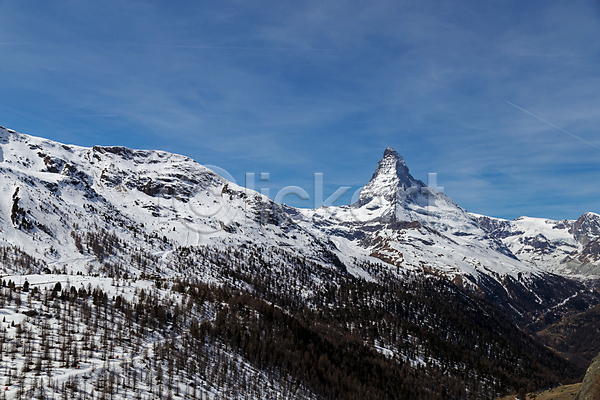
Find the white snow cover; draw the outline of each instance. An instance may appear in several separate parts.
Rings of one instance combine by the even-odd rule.
[[[133,150],[122,147],[84,147],[62,144],[0,128],[0,251],[10,249],[12,253],[34,257],[30,273],[21,276],[23,268],[11,260],[0,260],[4,281],[12,280],[20,287],[25,280],[44,291],[59,282],[76,287],[100,287],[110,295],[133,301],[141,289],[179,300],[179,293],[155,287],[152,281],[141,279],[112,279],[101,275],[109,263],[125,265],[132,275],[189,276],[198,272],[176,262],[177,252],[183,248],[216,249],[212,255],[248,246],[257,246],[268,263],[286,252],[328,268],[339,259],[350,274],[369,280],[379,279],[361,267],[363,261],[381,265],[392,274],[437,272],[450,278],[492,276],[500,282],[505,274],[520,280],[549,271],[570,272],[560,263],[571,252],[580,251],[597,237],[600,230],[600,216],[589,212],[577,221],[555,221],[526,217],[508,221],[468,213],[446,196],[413,177],[401,156],[391,148],[386,149],[371,180],[361,192],[358,202],[349,206],[304,210],[278,205],[262,195],[229,182],[188,157],[160,151]],[[90,376],[106,362],[93,356],[80,370],[64,369],[52,378],[64,383],[71,376]],[[27,317],[13,308],[2,309],[9,338],[16,335],[12,323],[21,324]],[[124,347],[117,349],[125,360],[141,361],[145,357]],[[219,284],[222,278],[206,269],[198,280]],[[98,235],[108,237],[101,245],[113,244],[118,250],[96,249]],[[225,396],[206,383],[205,394],[211,399]],[[271,380],[260,371],[249,374],[265,383]],[[144,349],[151,353],[152,342],[167,339],[152,336]],[[156,269],[146,270],[143,259],[153,259]],[[49,316],[53,334],[58,334],[58,322]],[[27,361],[20,355],[13,363],[18,369]],[[41,265],[64,274],[41,273]],[[437,360],[411,359],[411,363],[433,363]],[[274,273],[279,274],[282,263],[273,263]],[[378,345],[378,351],[390,355],[392,351]],[[318,286],[323,277],[312,277]],[[6,398],[15,398],[11,388]],[[278,391],[275,383],[270,393]],[[23,303],[29,300],[23,292]]]
[[[325,235],[338,238],[335,243],[344,242],[345,248],[357,254],[367,252],[404,269],[414,270],[425,267],[445,273],[452,277],[456,275],[468,275],[477,276],[480,272],[506,274],[516,277],[520,274],[538,274],[542,272],[539,268],[516,259],[501,242],[490,237],[469,214],[448,197],[412,177],[402,157],[393,149],[387,148],[372,179],[362,190],[358,202],[349,206],[322,208],[315,210],[303,210],[305,228],[310,229],[319,228]],[[356,231],[368,232],[364,235],[357,235]]]
[[[312,235],[294,224],[278,206],[262,195],[231,183],[187,157],[160,151],[133,150],[120,147],[84,147],[65,145],[44,139],[0,129],[0,189],[4,194],[0,199],[0,244],[16,246],[32,256],[44,261],[52,268],[79,271],[95,270],[100,264],[94,254],[83,254],[77,247],[75,236],[105,230],[126,245],[136,247],[157,257],[168,267],[172,250],[178,246],[227,245],[234,243],[248,243],[286,246],[302,250],[304,255],[317,257],[322,248]],[[113,257],[106,261],[130,263],[128,259]],[[22,216],[13,212],[20,208]]]
[[[600,215],[588,211],[577,220],[554,220],[522,216],[513,220],[509,220],[485,216],[471,213],[470,215],[489,231],[498,238],[521,260],[549,272],[572,275],[578,272],[569,261],[576,259],[585,251],[586,245],[600,236]]]
[[[169,273],[172,251],[179,246],[227,246],[247,243],[284,248],[319,262],[323,261],[323,252],[332,252],[346,264],[350,273],[370,279],[369,274],[353,265],[354,259],[382,263],[392,271],[432,269],[449,275],[508,274],[514,277],[555,270],[566,254],[581,247],[565,227],[556,222],[525,217],[511,222],[510,232],[523,232],[499,239],[481,227],[481,217],[468,213],[446,196],[413,177],[401,156],[391,148],[386,149],[371,180],[362,190],[357,204],[306,210],[277,205],[262,195],[229,182],[188,157],[160,151],[134,150],[122,147],[85,147],[66,145],[0,128],[0,189],[4,195],[0,199],[0,245],[15,246],[45,263],[52,269],[83,272],[96,270],[103,263],[94,255],[80,249],[77,242],[91,232],[103,231],[115,236],[120,242],[156,257],[163,266],[158,273]],[[550,254],[539,255],[529,250],[531,239],[541,234],[558,248]],[[131,264],[131,259],[112,255],[107,261]],[[582,223],[582,235],[593,229]]]

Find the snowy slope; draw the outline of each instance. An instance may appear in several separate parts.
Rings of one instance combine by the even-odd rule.
[[[521,217],[511,221],[483,216],[472,214],[492,235],[503,241],[507,246],[519,259],[551,270],[555,269],[566,256],[579,248],[579,244],[570,232],[574,221],[556,221],[539,218]]]
[[[520,274],[538,274],[543,272],[536,267],[518,260],[502,242],[488,235],[471,216],[448,197],[412,177],[402,157],[392,149],[388,148],[369,183],[362,189],[358,202],[350,206],[323,208],[305,211],[305,227],[315,226],[323,233],[358,253],[363,252],[403,269],[418,269],[427,268],[453,275],[467,275],[475,277],[481,273],[494,273],[516,277]]]
[[[458,285],[484,293],[490,300],[517,310],[534,301],[539,310],[552,307],[580,289],[578,284],[559,284],[536,259],[516,256],[519,249],[481,225],[481,219],[469,214],[448,197],[413,177],[401,156],[391,148],[386,149],[370,182],[363,188],[357,202],[349,206],[302,210],[276,204],[265,196],[227,181],[188,157],[160,151],[134,150],[122,147],[85,147],[66,145],[0,128],[0,187],[4,194],[0,200],[0,254],[0,264],[6,273],[49,272],[99,273],[105,275],[164,276],[193,274],[203,281],[224,284],[236,272],[222,269],[234,258],[240,271],[262,273],[265,265],[288,281],[288,290],[299,290],[307,294],[322,287],[334,273],[348,273],[367,280],[385,279],[386,273],[398,277],[407,272],[441,274]],[[580,237],[587,237],[595,232],[592,224],[582,221]]]
[[[187,157],[159,151],[132,150],[120,147],[99,147],[87,148],[64,145],[47,140],[0,129],[0,188],[4,194],[0,201],[0,245],[13,246],[46,263],[49,269],[83,271],[97,271],[105,262],[131,264],[132,248],[166,268],[167,274],[172,251],[180,246],[226,246],[235,243],[251,243],[255,245],[274,245],[302,251],[304,256],[317,260],[329,257],[330,243],[317,241],[312,234],[298,227],[279,206],[260,194],[247,190],[229,182]],[[11,272],[11,265],[5,265],[7,272]]]
[[[592,276],[600,273],[599,263],[600,257],[598,242],[600,235],[600,215],[588,212],[576,220],[562,220],[558,221],[540,218],[520,217],[512,221],[473,214],[473,218],[491,235],[502,241],[519,259],[548,271],[570,275],[577,274]]]
[[[16,388],[30,387],[30,397],[39,387],[35,370],[29,370],[33,360],[45,360],[43,330],[55,341],[54,346],[68,347],[65,331],[76,345],[63,353],[78,357],[78,363],[70,363],[53,354],[54,362],[40,368],[48,371],[48,385],[38,391],[52,397],[88,379],[99,390],[106,391],[110,376],[125,380],[146,376],[133,392],[164,398],[166,386],[172,398],[190,398],[197,390],[205,398],[314,398],[312,391],[286,376],[256,368],[218,341],[203,344],[196,361],[205,363],[202,374],[180,374],[167,385],[161,371],[169,367],[170,352],[197,342],[180,333],[209,321],[218,322],[217,310],[224,311],[233,304],[219,298],[218,289],[248,293],[279,299],[287,308],[315,311],[331,309],[343,285],[363,286],[364,281],[381,283],[441,281],[441,286],[472,303],[459,286],[496,305],[518,324],[533,324],[550,310],[557,315],[599,300],[584,282],[549,273],[596,262],[600,216],[590,213],[576,221],[551,222],[525,218],[515,221],[505,221],[467,213],[450,198],[413,177],[401,156],[391,148],[386,149],[370,182],[363,189],[355,205],[304,210],[279,205],[259,193],[232,184],[188,157],[165,152],[96,146],[91,148],[66,145],[0,128],[0,269],[4,280],[17,284],[0,288],[0,298],[10,299],[2,309],[7,340],[12,345],[0,368],[7,371],[8,398],[17,398]],[[403,359],[410,365],[427,364],[434,367],[439,360],[423,358],[418,352],[396,353],[398,344],[372,343],[379,352]],[[143,324],[160,318],[161,307],[174,310],[156,333]],[[93,303],[96,323],[103,318],[102,334],[96,333],[83,305]],[[419,326],[436,331],[436,321],[419,311]],[[213,301],[207,303],[198,292],[203,285],[215,288]],[[89,343],[108,337],[118,345],[110,350]],[[253,393],[235,392],[240,375]],[[128,329],[109,329],[107,303],[113,324],[131,324]],[[542,238],[552,245],[541,247],[526,238]],[[51,289],[58,281],[68,289],[65,294]],[[76,322],[69,328],[64,315],[76,314]],[[185,321],[177,330],[173,324],[180,312]],[[32,289],[28,294],[20,289],[26,280]],[[214,383],[224,377],[235,384]],[[133,309],[137,316],[134,324],[128,315]],[[24,315],[34,310],[37,314],[28,320]],[[26,348],[33,348],[34,357],[27,356]],[[69,303],[81,305],[75,313]],[[114,355],[119,353],[124,360],[117,362]],[[130,302],[123,310],[117,303]],[[189,287],[178,286],[184,279]],[[129,398],[117,393],[114,398]],[[23,347],[23,335],[29,344]],[[413,343],[407,349],[420,348]]]

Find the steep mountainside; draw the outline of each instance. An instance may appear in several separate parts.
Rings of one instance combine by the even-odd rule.
[[[583,282],[549,272],[545,265],[540,266],[530,257],[523,257],[500,232],[504,229],[515,228],[501,220],[469,214],[446,196],[411,176],[403,158],[392,149],[387,148],[371,180],[361,191],[358,202],[349,206],[324,208],[303,211],[303,226],[309,231],[320,230],[322,237],[330,238],[345,254],[367,254],[395,267],[395,270],[434,271],[443,275],[460,286],[477,293],[497,305],[522,325],[536,322],[549,310],[558,313],[570,314],[576,311],[570,300],[579,299],[589,304],[596,304],[598,296]]]
[[[5,343],[0,333],[0,363],[3,353],[10,380],[36,398],[37,374],[42,370],[55,380],[45,396],[65,392],[56,381],[73,388],[72,376],[91,380],[102,392],[118,393],[114,382],[130,382],[138,371],[147,369],[143,389],[127,384],[124,393],[160,397],[165,393],[152,387],[153,382],[167,385],[172,398],[197,390],[209,398],[260,398],[260,387],[248,384],[243,392],[235,392],[235,380],[242,376],[257,381],[270,397],[299,398],[487,398],[528,387],[536,388],[579,377],[583,371],[533,341],[513,324],[536,331],[564,316],[599,303],[600,295],[592,289],[593,281],[552,273],[546,267],[521,257],[477,216],[470,215],[448,197],[411,176],[402,156],[388,148],[355,205],[304,210],[279,205],[259,193],[234,185],[187,157],[164,152],[97,146],[90,148],[66,145],[0,128],[0,229],[0,268],[6,276],[0,299],[5,305]],[[596,243],[594,217],[573,226],[582,250]],[[96,340],[119,345],[131,364],[111,369],[112,352],[89,345]],[[119,325],[128,324],[129,338],[116,337],[105,323],[100,337],[81,335],[83,331],[94,332],[103,317]],[[167,353],[177,354],[179,364],[203,365],[200,372],[176,375],[168,360]],[[85,370],[80,373],[67,361],[79,356],[86,350]],[[69,335],[71,346],[59,341],[58,322]],[[165,384],[164,367],[175,375]],[[51,332],[49,340],[36,339],[41,332]],[[96,314],[77,314],[93,307]],[[51,353],[60,347],[61,359]],[[141,342],[155,343],[151,350]]]
[[[46,268],[50,270],[99,271],[117,264],[125,265],[136,273],[165,274],[172,272],[174,251],[182,246],[204,245],[209,247],[248,243],[253,245],[276,246],[301,251],[304,257],[334,268],[343,268],[333,251],[331,243],[319,240],[289,219],[280,206],[261,195],[230,183],[187,157],[156,151],[132,150],[120,147],[101,147],[85,148],[65,145],[0,129],[0,189],[5,194],[0,201],[0,245],[31,256],[32,260],[26,269],[5,261],[6,272],[38,271]]]
[[[446,196],[411,176],[403,158],[393,149],[387,148],[371,180],[362,190],[358,201],[350,206],[300,210],[276,204],[266,197],[227,181],[187,157],[159,151],[133,150],[121,147],[92,147],[69,146],[0,128],[0,187],[5,194],[0,201],[0,245],[8,249],[4,267],[7,272],[62,271],[105,272],[125,267],[130,274],[161,275],[179,271],[179,248],[200,245],[213,250],[244,245],[278,249],[285,254],[304,257],[324,269],[339,269],[367,279],[378,279],[355,265],[366,262],[378,262],[390,273],[398,276],[405,271],[437,273],[496,304],[522,326],[540,319],[548,310],[569,314],[572,310],[569,300],[576,297],[591,305],[598,301],[586,282],[550,274],[530,258],[517,258],[524,253],[506,245],[506,241],[481,218],[469,214]],[[593,218],[555,232],[577,226],[577,237],[583,240],[596,232]],[[207,269],[204,279],[219,281],[219,277]],[[597,242],[588,239],[587,248],[593,248]],[[593,258],[594,252],[580,257]]]
[[[500,240],[521,260],[551,272],[570,275],[574,274],[592,276],[600,275],[600,246],[598,240],[600,236],[600,215],[588,211],[575,221],[569,220],[557,221],[539,218],[521,217],[511,221],[479,215],[471,214],[481,227],[492,236]]]
[[[579,366],[586,369],[593,357],[600,352],[600,320],[600,304],[580,313],[555,322],[538,332],[537,336],[541,342],[557,350],[563,356]],[[551,321],[553,316],[551,314],[548,317]],[[586,307],[582,304],[582,308]]]

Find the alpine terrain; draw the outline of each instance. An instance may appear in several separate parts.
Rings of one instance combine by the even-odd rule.
[[[592,313],[600,299],[596,281],[600,272],[600,214],[586,213],[576,221],[554,221],[523,217],[510,221],[468,213],[447,196],[413,177],[400,154],[389,147],[354,205],[307,210],[281,205],[260,194],[228,181],[188,157],[164,152],[112,147],[66,145],[0,127],[0,311],[0,381],[3,397],[13,399],[424,399],[485,399],[581,380],[587,363],[600,349],[591,348],[577,352],[547,332],[557,332],[557,324]]]

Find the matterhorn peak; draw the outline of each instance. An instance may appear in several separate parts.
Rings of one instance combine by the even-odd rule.
[[[408,167],[401,155],[389,146],[384,152],[383,159],[379,161],[378,166],[371,180],[371,181],[377,177],[388,175],[396,177],[399,181],[399,185],[405,188],[412,186],[418,182],[410,175]]]
[[[377,197],[382,198],[389,202],[395,202],[397,195],[399,189],[405,190],[412,187],[420,188],[426,185],[422,182],[412,177],[406,164],[401,155],[389,146],[384,152],[383,157],[378,163],[376,170],[368,184],[362,189],[359,198],[359,205],[367,204]]]
[[[405,162],[401,155],[391,147],[387,147],[384,152],[383,154],[383,158],[380,162],[380,163],[385,160],[387,159],[394,160],[400,165],[401,165],[404,170],[405,167],[407,172],[408,171],[408,167],[407,167]]]
[[[398,152],[396,151],[391,147],[387,147],[384,152],[384,158],[387,156],[393,156],[402,159],[402,158]]]

